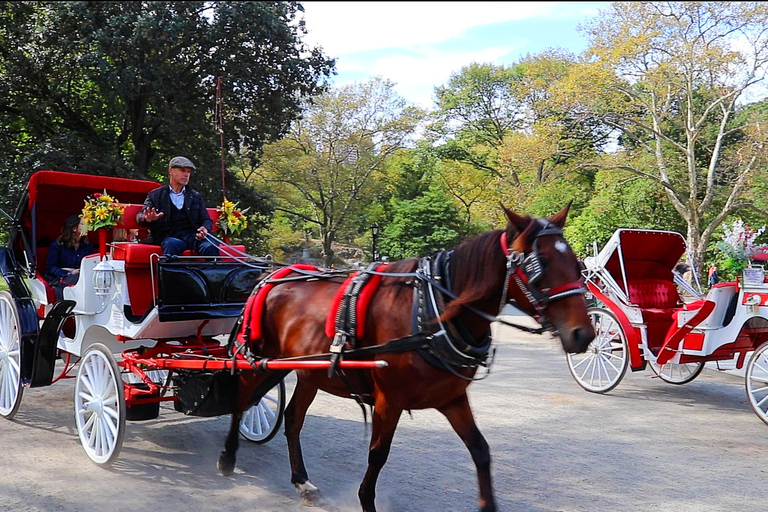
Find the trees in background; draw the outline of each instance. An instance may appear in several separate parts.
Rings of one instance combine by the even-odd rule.
[[[590,163],[593,168],[629,172],[657,185],[685,223],[688,245],[700,270],[715,229],[730,215],[751,205],[748,190],[757,180],[764,181],[765,145],[768,140],[768,121],[763,109],[753,108],[751,93],[759,93],[764,81],[768,56],[768,5],[761,2],[621,2],[613,4],[586,28],[591,44],[583,62],[560,86],[560,92],[569,97],[568,109],[596,118],[614,130],[622,151]]]
[[[266,146],[259,165],[242,169],[243,175],[259,184],[266,184],[277,196],[277,209],[302,219],[307,227],[317,229],[321,237],[324,265],[331,265],[334,261],[333,243],[341,233],[353,234],[367,228],[367,224],[359,222],[376,191],[375,177],[382,173],[388,158],[408,144],[424,114],[421,110],[408,105],[394,90],[394,83],[380,78],[375,78],[368,81],[335,88],[319,96],[307,106],[302,118],[295,121],[289,132],[282,140]]]
[[[225,108],[224,114],[227,149],[236,154],[243,145],[256,152],[264,144],[280,138],[300,112],[304,101],[322,91],[335,62],[302,41],[305,29],[298,2],[100,2],[68,1],[64,2],[3,2],[0,6],[0,163],[0,179],[8,184],[9,172],[21,177],[43,168],[110,175],[145,177],[164,177],[168,159],[180,153],[194,159],[201,174],[211,171],[212,179],[197,179],[195,183],[212,202],[219,197],[218,135],[214,120],[216,80],[220,76]],[[243,199],[259,201],[252,193]]]

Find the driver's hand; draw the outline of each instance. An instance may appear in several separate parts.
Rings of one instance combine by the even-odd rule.
[[[199,227],[196,234],[196,239],[198,240],[204,240],[208,232],[206,228],[204,226],[200,226],[202,227]]]
[[[151,207],[144,210],[144,222],[153,222],[164,216],[164,212],[158,212],[155,208]]]

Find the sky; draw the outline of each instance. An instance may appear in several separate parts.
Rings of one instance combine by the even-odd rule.
[[[305,40],[311,46],[321,46],[327,56],[337,59],[337,75],[331,79],[335,85],[364,81],[374,76],[381,76],[396,83],[396,91],[410,102],[427,109],[433,108],[433,87],[446,85],[451,75],[472,62],[510,65],[528,54],[537,54],[549,48],[560,47],[577,54],[587,48],[587,36],[577,31],[577,26],[596,16],[600,10],[609,6],[611,2],[338,2],[304,1],[305,20],[308,33]]]

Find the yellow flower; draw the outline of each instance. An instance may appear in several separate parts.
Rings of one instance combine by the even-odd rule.
[[[98,206],[95,212],[96,219],[97,218],[100,220],[104,220],[108,217],[109,213],[105,207],[101,206]]]

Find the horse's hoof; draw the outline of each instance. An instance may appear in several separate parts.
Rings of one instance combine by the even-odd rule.
[[[311,482],[308,481],[303,484],[295,484],[298,492],[299,492],[302,505],[310,507],[321,506],[323,503],[323,498],[318,488],[314,486]]]
[[[235,463],[235,457],[230,456],[225,452],[221,452],[219,458],[217,462],[217,467],[220,473],[224,476],[230,476],[234,473]]]

